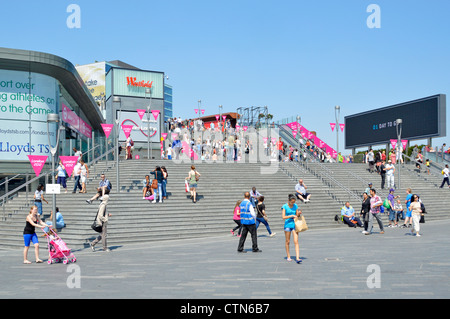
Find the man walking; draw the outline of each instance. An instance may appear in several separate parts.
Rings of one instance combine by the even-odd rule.
[[[375,189],[371,189],[370,192],[371,194],[370,205],[368,230],[363,232],[363,234],[367,235],[371,234],[373,227],[373,219],[374,217],[377,221],[380,228],[380,234],[384,234],[384,229],[382,221],[380,216],[380,208],[382,204],[382,200],[381,199],[376,193]]]
[[[392,160],[390,159],[389,158],[388,163],[385,167],[386,176],[387,184],[387,188],[389,189],[394,188],[395,183],[394,180],[395,167],[392,163]]]
[[[252,240],[252,252],[262,252],[258,249],[257,240],[256,219],[256,215],[253,206],[250,201],[250,193],[246,192],[244,195],[244,199],[240,205],[240,217],[242,228],[241,238],[240,238],[238,247],[237,251],[241,253],[245,253],[244,249],[244,245],[248,232],[250,232]]]
[[[440,188],[444,188],[443,187],[446,182],[447,184],[450,188],[449,177],[449,169],[448,164],[446,164],[444,169],[443,169],[442,173],[444,177],[441,185]]]

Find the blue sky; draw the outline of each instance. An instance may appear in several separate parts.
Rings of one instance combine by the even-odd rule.
[[[193,116],[199,98],[207,114],[218,113],[218,105],[223,105],[224,112],[235,111],[238,107],[267,106],[276,119],[300,115],[304,126],[332,146],[336,146],[336,136],[328,124],[335,121],[334,106],[341,105],[341,123],[344,116],[437,94],[447,94],[450,86],[450,40],[450,2],[446,0],[421,1],[413,0],[365,1],[361,0],[269,1],[262,0],[198,1],[124,1],[46,0],[2,3],[0,26],[1,46],[5,47],[40,51],[58,55],[76,64],[118,59],[147,70],[165,71],[174,90],[174,114],[184,118]],[[69,29],[66,24],[67,6],[73,2],[81,7],[81,29]],[[372,2],[381,8],[381,29],[369,29],[366,22],[370,14],[365,10]],[[449,143],[447,138],[434,139],[434,144]],[[340,134],[340,150],[344,144],[343,134]]]

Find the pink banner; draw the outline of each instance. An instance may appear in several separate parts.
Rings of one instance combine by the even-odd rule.
[[[196,161],[198,158],[197,154],[193,151],[187,142],[183,141],[182,140],[183,149],[182,147],[184,153],[191,158],[193,157]]]
[[[69,176],[71,176],[74,168],[78,161],[79,157],[77,156],[59,156],[59,158],[66,171]]]
[[[137,112],[141,120],[142,120],[143,117],[146,112],[146,110],[144,109],[136,109]]]
[[[293,130],[292,132],[294,139],[296,138],[297,134],[297,130]]]
[[[172,133],[171,136],[172,136],[172,140],[176,140],[178,137],[178,133]]]
[[[249,126],[244,126],[241,128],[245,131],[243,132],[247,131],[248,127]]]
[[[268,137],[263,137],[263,142],[266,143],[267,143],[268,139]]]
[[[224,122],[226,118],[226,115],[224,115],[222,116],[223,120]]]
[[[340,128],[343,133],[345,125],[345,124],[339,124]]]
[[[205,111],[203,108],[201,111],[202,115],[204,115]]]
[[[198,113],[198,109],[194,109],[196,115]]]
[[[62,121],[66,122],[67,123],[73,128],[78,131],[83,135],[89,138],[92,138],[92,129],[87,123],[77,116],[77,114],[71,110],[66,105],[62,103]]]
[[[29,159],[34,171],[37,177],[40,173],[42,169],[45,164],[46,160],[48,157],[49,156],[33,155],[27,155]]]
[[[276,142],[276,138],[271,138],[271,142],[274,143]]]
[[[127,139],[129,138],[127,137],[129,137],[133,127],[133,125],[122,125],[122,129]]]
[[[161,135],[163,140],[165,140],[168,134],[169,133],[162,133]]]
[[[152,110],[151,112],[153,115],[155,120],[157,120],[158,116],[160,112],[159,110]]]
[[[332,130],[333,132],[336,125],[336,123],[330,123],[330,126]]]
[[[101,124],[102,127],[104,131],[106,138],[108,138],[114,126],[114,124]]]
[[[297,128],[299,124],[296,122],[292,122],[287,124],[285,124],[293,130],[297,130]]]
[[[393,149],[395,149],[397,144],[397,140],[395,139],[390,139],[391,145]]]
[[[402,145],[403,149],[404,150],[405,150],[407,146],[408,140],[401,140]]]
[[[218,121],[220,116],[218,115],[215,116],[217,121]]]

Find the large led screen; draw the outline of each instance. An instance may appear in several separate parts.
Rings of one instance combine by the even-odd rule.
[[[396,120],[402,118],[401,135],[402,139],[414,140],[432,137],[441,137],[446,135],[446,96],[441,94],[429,97],[356,114],[345,117],[345,148],[352,148],[389,143],[389,139],[397,139]]]

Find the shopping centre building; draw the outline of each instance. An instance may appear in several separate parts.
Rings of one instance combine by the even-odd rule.
[[[114,129],[106,141],[102,124],[130,124],[134,126],[131,135],[138,147],[147,147],[147,131],[150,130],[152,148],[160,149],[161,131],[164,127],[164,120],[172,116],[172,88],[164,83],[165,77],[164,72],[144,71],[120,61],[100,62],[82,66],[76,66],[64,58],[51,54],[33,51],[4,48],[0,48],[0,181],[7,175],[34,173],[27,155],[47,155],[46,170],[50,167],[51,159],[50,148],[55,145],[58,134],[58,125],[47,124],[47,114],[59,114],[60,126],[57,155],[73,155],[73,147],[81,151],[86,162],[105,152],[108,147],[114,147],[118,130]],[[142,116],[136,111],[140,109],[147,110],[146,114]],[[120,142],[126,138],[120,129]]]

